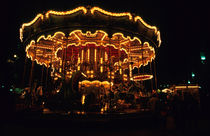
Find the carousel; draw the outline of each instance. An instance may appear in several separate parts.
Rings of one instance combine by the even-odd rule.
[[[98,7],[88,7],[80,7],[67,11],[48,11],[43,14],[39,14],[31,21],[22,25],[20,29],[20,39],[25,48],[27,58],[31,60],[31,68],[29,78],[25,79],[29,86],[29,90],[36,90],[31,92],[35,92],[40,89],[34,89],[33,83],[35,80],[33,70],[35,64],[42,65],[42,70],[47,72],[46,76],[41,71],[40,79],[35,79],[41,82],[41,95],[51,94],[50,96],[56,96],[56,104],[61,110],[68,111],[91,111],[103,113],[106,112],[123,112],[127,109],[137,109],[138,105],[137,99],[144,96],[142,92],[150,92],[156,88],[157,84],[155,65],[155,58],[157,50],[161,43],[160,32],[155,26],[148,25],[141,17],[127,12],[123,13],[115,13],[104,10]],[[54,105],[49,103],[47,95],[44,104],[52,110],[57,110]],[[150,86],[147,90],[146,82],[150,83]],[[46,82],[42,81],[45,77]]]

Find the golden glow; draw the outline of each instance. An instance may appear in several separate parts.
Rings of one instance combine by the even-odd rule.
[[[95,49],[94,54],[94,60],[96,63],[97,59],[97,49]]]
[[[132,15],[129,13],[128,12],[124,13],[114,13],[106,11],[98,7],[95,7],[91,8],[90,12],[91,10],[91,14],[94,14],[95,11],[98,11],[106,15],[119,17],[122,16],[128,16],[130,21],[131,19],[132,21]]]
[[[83,63],[84,50],[82,50],[81,57],[81,63]]]
[[[103,66],[100,66],[100,71],[102,74],[103,70]]]
[[[26,26],[31,26],[33,24],[40,18],[43,20],[45,16],[48,19],[51,13],[52,14],[61,16],[68,15],[75,13],[79,11],[83,11],[84,15],[85,14],[89,11],[86,10],[90,10],[90,12],[93,16],[96,11],[103,13],[101,14],[104,14],[110,16],[120,17],[123,16],[128,16],[129,20],[133,20],[133,18],[135,22],[139,21],[145,26],[150,29],[154,30],[156,35],[157,35],[157,39],[159,42],[158,48],[159,47],[161,43],[160,32],[161,31],[157,31],[157,27],[148,25],[140,16],[137,16],[133,17],[130,12],[120,13],[115,13],[109,12],[98,7],[93,7],[90,9],[85,9],[87,8],[80,6],[82,7],[78,7],[72,10],[66,11],[55,11],[51,10],[46,13],[45,15],[39,14],[31,21],[28,23],[24,23],[20,29],[20,38],[22,42],[23,36],[23,31]],[[106,34],[102,37],[101,41],[103,41],[106,36],[107,38],[107,34]],[[85,34],[87,34],[87,36],[92,36],[89,31]],[[74,35],[78,38],[79,42],[81,40],[76,34]],[[127,42],[129,41],[124,41]]]
[[[61,73],[62,72],[62,68],[59,68],[59,72]]]
[[[55,11],[51,11],[53,10],[48,11],[45,15],[48,19],[49,15],[49,14],[60,15],[67,15],[72,14],[81,10],[82,10],[85,15],[87,13],[87,9],[84,7],[77,7],[79,8],[75,8],[75,9],[63,12]]]
[[[123,80],[126,81],[127,81],[127,77],[129,77],[125,74],[123,74]]]
[[[129,75],[131,79],[132,77],[132,67],[130,63],[129,65]]]
[[[28,46],[26,46],[27,57],[30,58],[33,60],[35,59],[36,62],[41,65],[44,64],[46,67],[50,63],[49,59],[47,61],[47,57],[49,58],[49,55],[47,54],[46,60],[42,59],[35,58],[32,59],[33,53],[34,47],[36,47],[36,43],[40,42],[40,40],[44,39],[45,40],[49,40],[54,42],[56,40],[52,40],[55,38],[55,39],[59,37],[56,35],[62,35],[64,38],[65,34],[62,32],[55,32],[53,36],[49,35],[46,36],[42,35],[36,40],[38,42],[35,42],[33,39]],[[99,47],[100,46],[101,46],[105,47],[110,46],[114,47],[114,49],[119,49],[118,44],[113,43],[113,44],[106,43],[94,42],[84,41],[86,40],[81,41],[77,38],[76,40],[69,42],[72,43],[64,47],[66,47],[75,45],[76,46],[85,46],[88,44],[94,44]],[[148,42],[144,42],[143,45],[143,49],[147,49],[149,55],[148,57],[144,59],[144,63],[139,63],[134,62],[133,68],[138,67],[139,67],[142,65],[144,66],[148,64],[148,62],[152,62],[152,61],[155,57],[155,52],[154,48],[150,46]],[[95,35],[100,35],[99,40],[100,40],[102,36],[107,35],[107,33],[101,30],[97,30],[94,34],[89,33],[91,32],[82,33],[82,31],[80,30],[73,30],[69,35],[74,36],[78,34],[79,36],[84,35],[86,36],[89,35],[89,37]],[[53,62],[57,62],[57,61],[62,59],[60,58],[58,58],[57,54],[60,49],[61,51],[63,47],[64,48],[62,44],[58,43],[60,44],[56,44],[56,46],[52,47],[43,47],[43,49],[48,49],[52,51],[53,52],[53,56],[52,60]],[[115,40],[120,36],[122,40],[128,40],[131,42],[133,41],[138,42],[138,47],[135,48],[139,48],[140,44],[142,43],[140,39],[136,37],[135,36],[132,40],[129,36],[125,37],[124,36],[122,33],[115,33],[114,35],[113,33],[111,40]],[[78,64],[79,62],[83,63],[84,55],[84,51],[82,48],[81,53],[81,57],[78,58]],[[124,50],[128,55],[128,50],[131,49],[127,47],[129,43],[126,45],[124,45],[124,48],[120,46],[121,47],[120,51]],[[108,60],[108,56],[106,50],[104,56],[104,61]],[[95,56],[94,61],[97,61],[97,58],[95,54],[99,53],[95,48],[94,58]],[[125,66],[126,64],[124,63],[128,63],[128,59],[126,57],[123,61],[123,65]],[[87,53],[89,54],[87,58],[89,62],[90,60],[90,51],[88,48]],[[103,58],[100,58],[100,64],[103,64]],[[103,66],[100,66],[100,72],[103,72]],[[115,62],[114,66],[115,65],[119,65],[121,62],[121,61],[119,62]],[[136,54],[134,57],[138,58],[140,55],[141,54]],[[82,68],[80,67],[76,68],[78,69]],[[121,67],[117,67],[119,71],[119,69]],[[53,65],[53,67],[55,66],[56,68],[56,65]],[[29,51],[29,47],[30,49],[30,54]],[[37,61],[39,60],[40,62]]]
[[[189,88],[194,89],[199,89],[201,87],[196,85],[195,86],[189,85],[191,86],[176,86],[175,89],[185,89]]]
[[[80,71],[80,67],[79,65],[77,70]]]
[[[162,90],[162,92],[167,93],[168,92],[170,93],[175,92],[173,90],[166,88]]]
[[[104,108],[101,108],[101,114],[103,114],[104,110]]]
[[[86,104],[85,103],[85,95],[83,93],[81,101],[82,105]]]
[[[156,34],[157,31],[157,28],[155,26],[151,26],[149,25],[145,22],[144,21],[140,16],[136,16],[134,19],[135,22],[139,21],[138,20],[142,23],[147,27],[151,29],[154,29]]]
[[[114,79],[114,76],[111,76],[111,79]],[[107,77],[110,78],[110,76]]]
[[[85,86],[94,85],[99,85],[99,86],[103,85],[104,87],[108,87],[109,89],[110,85],[110,82],[106,81],[102,81],[96,80],[92,81],[86,80],[84,80],[78,83],[81,85],[87,85]],[[111,81],[111,86],[113,86],[113,84]]]
[[[153,75],[137,75],[139,76],[135,76],[133,77],[134,81],[138,81],[149,80],[153,78]],[[139,78],[139,79],[138,80],[138,78]]]
[[[103,114],[106,110],[107,112],[108,104],[109,103],[105,103],[105,107],[102,107],[101,110],[101,114]]]
[[[105,53],[105,62],[109,61],[108,60],[108,56],[106,51]]]
[[[100,64],[103,64],[103,58],[100,58]]]
[[[80,40],[81,40],[78,35],[74,33],[74,34],[80,42]],[[70,33],[69,35],[71,35]]]
[[[101,41],[105,40],[103,39],[108,36],[107,33],[104,33],[104,35],[101,40]]]
[[[64,36],[66,35],[62,32],[56,32],[53,36],[49,35],[48,35],[46,39],[43,35],[40,37],[39,37],[37,41],[41,41],[39,40],[42,39],[42,38],[46,40],[47,39],[49,39],[49,40],[53,38],[58,34],[60,34]],[[141,43],[140,39],[139,39],[136,37],[135,36],[132,40],[128,35],[127,38],[125,37],[124,36],[122,33],[116,33],[111,37],[116,36],[122,36],[122,37],[130,40],[131,41],[137,40],[139,43],[139,44]],[[87,32],[83,35],[87,35],[87,33],[91,34],[91,35],[95,35],[100,32],[100,33],[104,33],[104,35],[107,35],[106,32],[105,32],[101,30],[97,30],[94,34],[88,33],[90,32]],[[146,45],[150,50],[154,52],[154,48],[148,45],[150,44],[147,41],[146,43],[145,41],[144,46]],[[116,50],[117,49],[119,48],[117,47],[113,44],[111,44],[111,45],[107,43],[108,44],[101,44],[105,47],[109,46],[113,46]],[[86,46],[86,44],[95,44],[97,46],[101,46],[99,45],[95,42],[84,42],[86,43],[81,45],[84,46]],[[55,60],[57,60],[60,58],[57,58],[57,51],[62,49],[60,46],[57,50],[56,48],[55,55]],[[75,33],[81,32],[82,34],[81,30],[74,30],[74,31],[69,34],[71,35]],[[71,45],[80,46],[80,40],[79,43],[73,43],[66,46],[69,46]],[[108,60],[108,56],[106,52],[105,55],[105,59]],[[127,50],[123,48],[120,49],[123,50],[128,54]],[[150,63],[155,56],[153,56],[152,59],[146,61],[150,61]],[[82,51],[82,59],[84,58],[83,55],[84,51]],[[142,66],[141,65],[141,63],[139,63],[138,67]],[[137,53],[136,57],[140,56]],[[144,63],[144,65],[146,65],[149,63]],[[124,63],[127,60],[123,60]],[[83,60],[80,61],[83,62]],[[135,68],[135,65],[134,66]]]
[[[121,75],[122,73],[122,69],[121,67],[119,71],[120,73]]]
[[[37,64],[42,65],[44,64],[46,67],[49,67],[49,65],[43,62],[39,62],[36,58],[34,58],[27,53],[26,55],[29,59],[30,57],[32,61],[36,61]],[[31,46],[35,44],[35,41],[33,39],[27,47],[26,47],[25,51],[28,52],[28,50]]]
[[[90,49],[88,49],[87,51],[88,55],[88,59],[87,57],[89,63],[90,57]]]
[[[87,77],[87,75],[86,75],[82,72],[81,74],[85,77]]]
[[[80,57],[78,57],[78,64],[80,64]]]
[[[106,103],[104,109],[104,111],[107,111],[108,105],[108,103]]]
[[[161,42],[160,31],[158,31],[157,34],[157,41],[159,41],[159,43],[158,47],[160,47],[162,40]]]

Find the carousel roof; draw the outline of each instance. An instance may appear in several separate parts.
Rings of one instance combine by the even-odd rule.
[[[27,23],[24,23],[20,29],[20,39],[28,44],[32,39],[36,39],[43,35],[47,36],[48,35],[54,35],[58,31],[62,32],[68,36],[71,31],[76,30],[82,30],[83,32],[90,31],[94,34],[96,30],[102,30],[108,33],[110,37],[115,33],[122,33],[126,36],[135,37],[139,37],[142,42],[147,41],[153,46],[159,47],[161,43],[160,35],[160,31],[155,26],[151,26],[144,22],[140,16],[131,15],[133,14],[127,12],[123,13],[114,13],[106,11],[98,7],[79,7],[72,10],[62,12],[58,11],[51,11],[53,10],[48,11],[44,14],[39,14],[31,21]]]
[[[50,10],[44,14],[39,14],[31,21],[27,23],[24,23],[20,29],[20,38],[26,48],[27,57],[41,65],[49,66],[50,63],[53,63],[53,67],[59,66],[62,59],[62,53],[65,48],[67,56],[66,60],[74,58],[75,64],[83,60],[79,60],[78,53],[81,49],[86,47],[93,48],[95,52],[103,47],[106,53],[104,60],[109,60],[113,59],[113,66],[125,68],[132,62],[132,68],[146,65],[155,58],[155,49],[159,47],[161,43],[160,32],[155,26],[148,25],[141,17],[132,15],[131,13],[114,13],[106,11],[98,7],[78,7],[78,8],[64,12],[54,11]]]

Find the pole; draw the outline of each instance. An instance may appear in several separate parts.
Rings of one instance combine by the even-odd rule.
[[[46,71],[46,76],[45,85],[45,89],[47,92],[48,82],[48,74],[49,64],[47,64]]]
[[[22,88],[24,88],[25,80],[26,70],[27,60],[27,56],[25,56],[24,69],[22,79],[22,83],[21,84]]]
[[[30,72],[29,85],[31,91],[32,93],[32,84],[33,80],[31,79],[33,79],[33,75],[34,65],[34,61],[32,61],[31,69]]]
[[[156,66],[155,59],[153,62],[154,67],[154,71],[155,81],[155,88],[157,91],[157,79]]]
[[[43,79],[44,69],[44,65],[42,65],[42,69],[41,78],[41,86],[43,86]]]
[[[143,47],[144,48],[142,43],[142,72],[144,75],[144,57],[143,59],[144,55],[143,57],[144,51]],[[144,90],[145,88],[145,83],[142,79],[142,83]],[[143,92],[144,92],[144,91],[143,90]]]

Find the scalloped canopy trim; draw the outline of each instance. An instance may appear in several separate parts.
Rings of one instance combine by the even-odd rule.
[[[90,10],[90,12],[92,15],[97,11],[109,16],[113,16],[117,17],[122,16],[126,16],[130,19],[128,20],[134,20],[135,22],[139,21],[146,27],[155,31],[155,33],[157,36],[157,41],[159,42],[158,47],[159,47],[161,43],[160,32],[161,31],[158,31],[156,26],[151,26],[144,21],[140,16],[137,16],[133,17],[130,12],[116,13],[110,12],[102,9],[98,7],[92,7]],[[20,31],[20,39],[23,43],[23,34],[24,28],[32,25],[39,19],[44,19],[44,17],[49,18],[50,14],[59,15],[59,16],[68,15],[75,13],[82,10],[85,15],[87,13],[89,9],[86,8],[82,6],[80,7],[78,7],[72,10],[66,11],[57,11],[49,10],[45,15],[41,14],[39,14],[31,21],[27,23],[22,24],[22,25],[19,31]]]

